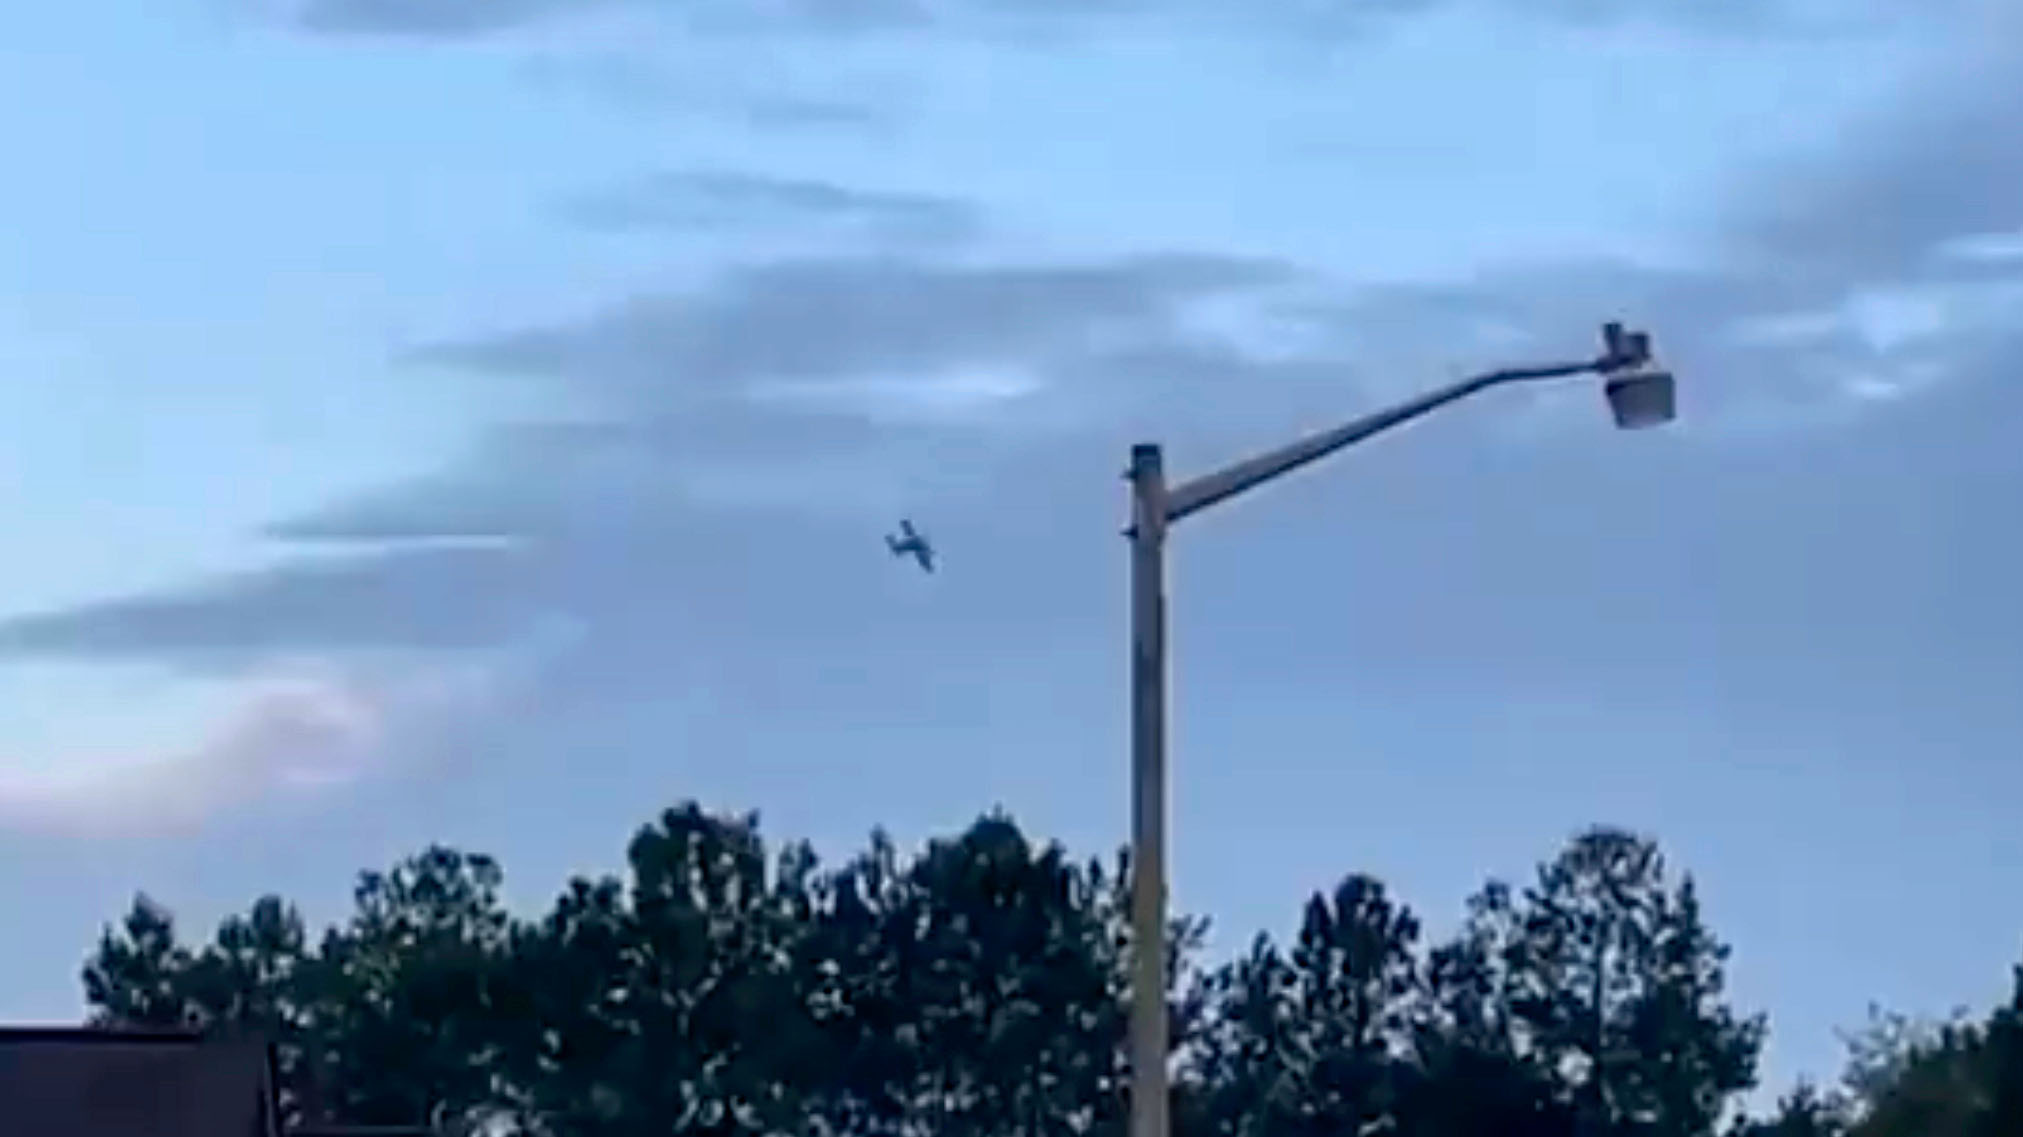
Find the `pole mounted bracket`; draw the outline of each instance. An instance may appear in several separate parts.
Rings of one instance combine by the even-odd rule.
[[[1649,363],[1652,357],[1649,333],[1627,330],[1621,322],[1610,321],[1602,327],[1604,354],[1598,365],[1602,371],[1619,371],[1643,366]]]

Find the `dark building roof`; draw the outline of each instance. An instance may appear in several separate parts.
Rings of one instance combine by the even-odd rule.
[[[301,1126],[288,1130],[289,1137],[436,1137],[436,1130],[425,1126]]]
[[[258,1042],[209,1040],[190,1033],[58,1028],[40,1029],[0,1028],[0,1131],[11,1137],[275,1137],[278,1123],[272,1048]]]

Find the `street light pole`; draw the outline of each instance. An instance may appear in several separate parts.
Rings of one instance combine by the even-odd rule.
[[[1165,545],[1170,510],[1160,445],[1140,443],[1132,448],[1129,475],[1132,493],[1131,564],[1131,724],[1132,882],[1130,918],[1133,936],[1129,1045],[1132,1076],[1130,1137],[1166,1137],[1170,1134],[1168,1067],[1169,1026],[1165,996],[1166,948],[1166,692]]]
[[[1616,424],[1625,430],[1660,425],[1674,415],[1674,377],[1654,365],[1647,335],[1611,323],[1603,328],[1604,354],[1584,361],[1496,371],[1473,377],[1177,485],[1168,485],[1159,444],[1135,444],[1130,453],[1131,541],[1131,911],[1132,954],[1129,1033],[1131,1137],[1170,1137],[1169,1028],[1166,998],[1167,944],[1167,666],[1165,576],[1167,536],[1173,523],[1347,447],[1493,387],[1591,374],[1605,376],[1604,390]]]

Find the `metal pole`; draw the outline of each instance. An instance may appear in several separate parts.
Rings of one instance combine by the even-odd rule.
[[[1161,449],[1156,443],[1133,446],[1129,476],[1132,490],[1131,569],[1132,645],[1131,673],[1132,883],[1132,958],[1130,1015],[1130,1137],[1169,1137],[1168,1020],[1166,998],[1166,644],[1164,570],[1167,517],[1166,487]]]

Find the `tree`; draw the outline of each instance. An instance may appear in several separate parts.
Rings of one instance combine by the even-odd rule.
[[[913,1075],[923,1061],[923,1044],[903,984],[904,959],[896,947],[915,900],[895,848],[884,832],[875,832],[869,848],[841,869],[811,881],[808,932],[799,939],[794,957],[795,981],[805,1000],[822,1060],[808,1066],[808,1107],[829,1132],[885,1137],[906,1132],[914,1124]]]
[[[1883,1027],[1855,1044],[1850,1076],[1862,1094],[1858,1118],[1848,1131],[1851,1137],[2008,1137],[2023,1132],[2023,967],[2016,968],[2012,998],[1980,1024],[1954,1020],[1934,1029],[1909,1027],[1901,1016],[1880,1019]]]
[[[215,1034],[259,1036],[276,1044],[286,1119],[406,1124],[428,1120],[438,1105],[458,1112],[489,1108],[501,1094],[493,1076],[499,1020],[491,1011],[511,924],[497,897],[500,870],[490,859],[436,846],[386,872],[361,875],[353,919],[311,948],[299,912],[276,896],[262,897],[243,915],[223,919],[210,943],[195,950],[180,944],[169,912],[142,896],[118,929],[107,929],[83,971],[94,1020],[107,1025],[191,1027]]]
[[[2009,1002],[1992,1016],[1983,1038],[1983,1075],[1988,1105],[1982,1119],[1983,1137],[2023,1133],[2023,964],[2012,969],[2012,993]]]
[[[298,1121],[306,1105],[303,1092],[309,1080],[307,1034],[314,1003],[308,986],[315,964],[300,913],[280,897],[269,895],[258,899],[244,916],[229,916],[220,923],[212,942],[194,956],[180,983],[194,1010],[193,1020],[215,1032],[249,1035],[276,1042],[281,1103],[288,1122]]]
[[[293,906],[271,895],[221,922],[208,942],[185,945],[169,912],[143,895],[101,936],[82,973],[93,1022],[258,1034],[279,1044],[286,1119],[373,1124],[509,1113],[537,1137],[773,1137],[1120,1137],[1128,1098],[1129,864],[1079,863],[994,814],[908,858],[882,835],[836,870],[823,870],[804,844],[769,851],[752,816],[716,816],[691,803],[664,812],[632,838],[623,875],[572,880],[539,919],[517,920],[504,909],[496,861],[438,846],[359,879],[350,917],[313,939]],[[1520,892],[1492,880],[1472,899],[1458,933],[1422,952],[1417,919],[1375,879],[1354,875],[1308,901],[1290,947],[1260,935],[1246,954],[1204,976],[1193,963],[1205,925],[1177,919],[1169,945],[1177,1130],[1206,1137],[1710,1137],[1734,1095],[1751,1084],[1764,1025],[1724,1001],[1726,947],[1708,930],[1692,878],[1670,879],[1654,842],[1614,829],[1581,833]],[[2014,1137],[2023,1131],[2023,968],[2010,1002],[1983,1019],[1926,1027],[1885,1015],[1854,1041],[1845,1095],[1798,1087],[1771,1116],[1733,1122],[1725,1137]]]
[[[628,848],[629,882],[574,880],[541,926],[522,935],[517,946],[518,991],[526,1001],[514,1068],[524,1091],[523,1112],[540,1131],[614,1137],[637,1135],[772,1133],[795,1127],[800,1115],[797,1080],[789,1076],[798,1041],[808,1036],[802,999],[792,980],[804,880],[813,859],[803,848],[790,849],[777,866],[770,864],[755,816],[720,817],[684,802],[638,832]]]
[[[1802,1082],[1780,1100],[1776,1111],[1770,1118],[1757,1120],[1741,1119],[1730,1130],[1731,1137],[1846,1137],[1848,1121],[1845,1102],[1835,1096],[1823,1093],[1809,1082]]]
[[[1390,899],[1380,881],[1352,874],[1329,895],[1315,893],[1306,904],[1298,937],[1288,958],[1261,936],[1247,957],[1226,968],[1218,985],[1223,1008],[1196,1064],[1210,1092],[1209,1124],[1220,1134],[1355,1135],[1396,1123],[1399,1057],[1408,1034],[1410,1001],[1419,987],[1416,917]]]
[[[196,950],[181,944],[170,912],[143,895],[137,898],[118,930],[107,928],[82,972],[92,1021],[102,1026],[191,1029],[256,1036],[277,1043],[281,1102],[287,1121],[299,1120],[306,1077],[303,1042],[308,1013],[304,987],[306,969],[313,963],[299,912],[276,896],[256,900],[245,916],[230,916],[220,923],[212,942]]]
[[[104,928],[96,949],[84,965],[82,977],[93,1022],[107,1026],[177,1028],[191,1025],[201,1017],[187,986],[194,956],[179,942],[172,914],[144,894],[137,896],[119,926]]]
[[[1294,979],[1291,989],[1306,1042],[1301,1049],[1303,1094],[1298,1130],[1310,1134],[1361,1133],[1395,1113],[1394,1047],[1404,1040],[1409,1000],[1416,993],[1418,921],[1407,909],[1392,903],[1380,881],[1354,874],[1339,884],[1331,898],[1316,894],[1309,899],[1291,962]]]
[[[1623,831],[1596,827],[1577,836],[1556,859],[1543,865],[1518,910],[1520,933],[1510,947],[1509,966],[1517,988],[1513,1006],[1524,1040],[1567,1085],[1584,1135],[1638,1135],[1642,1137],[1701,1137],[1712,1132],[1733,1096],[1752,1086],[1763,1030],[1761,1019],[1742,1017],[1722,1001],[1727,950],[1705,926],[1691,877],[1669,889],[1662,857],[1654,842]]]
[[[418,1124],[446,1111],[451,1116],[488,1112],[505,1104],[499,1035],[517,996],[507,990],[513,922],[499,898],[503,874],[492,857],[433,846],[385,871],[363,873],[354,892],[355,910],[350,922],[325,934],[315,960],[305,967],[308,1095],[316,1114],[350,1124]]]
[[[1515,1006],[1519,993],[1511,962],[1519,957],[1520,922],[1509,888],[1493,880],[1469,900],[1467,916],[1456,938],[1429,951],[1424,964],[1423,993],[1412,1019],[1409,1076],[1401,1095],[1400,1129],[1408,1137],[1472,1137],[1491,1133],[1506,1137],[1572,1137],[1577,1117],[1556,1073],[1522,1030]]]
[[[838,1076],[823,1085],[829,1120],[840,1130],[904,1133],[927,1131],[962,1135],[1084,1133],[1114,1122],[1121,1087],[1124,1020],[1121,906],[1115,879],[1093,866],[1076,866],[1056,844],[1035,848],[1009,818],[987,815],[954,840],[938,841],[902,869],[886,840],[875,837],[872,851],[832,879],[803,971],[819,980],[813,991]]]

